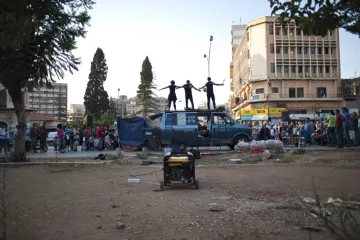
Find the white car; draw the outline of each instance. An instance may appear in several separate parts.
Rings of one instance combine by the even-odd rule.
[[[54,146],[54,139],[57,135],[57,132],[49,132],[48,135],[47,139],[47,143],[51,146]]]

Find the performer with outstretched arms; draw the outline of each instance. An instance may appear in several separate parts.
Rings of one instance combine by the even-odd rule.
[[[171,103],[172,101],[173,103],[174,109],[176,112],[176,103],[177,99],[175,91],[177,87],[178,89],[179,87],[175,85],[175,81],[173,79],[171,82],[171,85],[168,86],[160,89],[158,90],[162,90],[168,88],[170,89],[170,92],[168,98],[168,107],[170,111]]]
[[[200,92],[200,90],[194,87],[190,82],[190,80],[187,80],[185,85],[181,86],[183,87],[177,87],[180,88],[184,88],[185,92],[186,109],[188,109],[188,100],[190,100],[192,107],[193,110],[194,108],[194,104],[192,94],[192,88],[193,88],[198,91]]]
[[[210,110],[210,99],[212,99],[214,109],[216,109],[215,99],[213,87],[214,85],[217,86],[223,86],[224,84],[225,83],[219,84],[212,82],[210,77],[207,78],[208,81],[204,86],[199,89],[202,89],[206,87],[207,97],[207,102],[208,110]]]

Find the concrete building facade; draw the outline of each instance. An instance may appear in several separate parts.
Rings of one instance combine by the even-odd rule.
[[[0,123],[4,123],[7,126],[13,126],[17,124],[18,122],[13,103],[12,99],[7,91],[4,86],[0,84]],[[25,105],[26,111],[25,116],[28,123],[29,121],[29,102],[28,93],[27,89],[23,89],[23,93],[25,101]]]
[[[67,108],[68,88],[67,84],[63,83],[53,83],[51,88],[42,87],[38,89],[29,90],[29,108],[34,111],[46,115],[51,115],[56,119],[65,122],[67,121]]]
[[[346,79],[342,79],[341,81],[343,97],[345,101],[345,106],[352,111],[360,112],[360,76],[356,78]]]
[[[142,106],[137,103],[137,98],[135,97],[131,98],[129,98],[126,103],[126,107],[127,113],[126,111],[126,116],[139,116],[142,115],[137,113],[141,110]],[[159,108],[159,112],[165,111],[168,109],[167,106],[168,102],[166,98],[161,97],[157,97],[159,98],[156,98]],[[149,113],[149,115],[155,114],[157,113]]]
[[[75,122],[82,123],[85,115],[85,108],[84,104],[70,104],[70,107],[67,114],[67,122]]]
[[[247,23],[244,34],[235,50],[230,68],[231,86],[234,96],[231,102],[231,107],[234,114],[242,109],[281,108],[285,108],[292,114],[304,114],[325,113],[337,107],[343,106],[343,100],[341,96],[339,34],[338,30],[328,33],[326,37],[314,36],[306,36],[293,22],[284,27],[275,21],[277,17],[262,17]]]

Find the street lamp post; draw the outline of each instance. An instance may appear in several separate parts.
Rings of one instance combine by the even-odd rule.
[[[208,77],[210,77],[210,64],[211,48],[211,44],[213,40],[213,36],[211,34],[210,38],[210,42],[209,51],[208,55],[204,54],[204,58],[206,58],[208,63]]]
[[[119,107],[119,96],[120,88],[118,88],[118,92],[117,99],[116,104],[117,102],[116,107],[116,112],[118,111]],[[116,113],[116,114],[117,114],[118,113]]]

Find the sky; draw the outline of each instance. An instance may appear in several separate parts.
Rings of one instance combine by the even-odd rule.
[[[120,95],[135,96],[140,80],[140,73],[143,60],[148,56],[152,64],[155,77],[155,84],[160,88],[168,86],[171,80],[175,80],[177,85],[183,85],[187,79],[196,87],[201,87],[206,83],[207,73],[207,61],[203,56],[209,52],[209,38],[211,34],[215,38],[212,42],[210,64],[210,74],[214,82],[222,83],[225,78],[225,87],[215,87],[216,104],[224,104],[228,99],[231,93],[230,88],[229,66],[231,61],[231,24],[245,24],[249,21],[264,16],[270,16],[271,12],[268,0],[170,0],[98,0],[91,13],[91,26],[87,28],[88,32],[85,39],[78,39],[77,48],[74,52],[75,56],[80,57],[82,62],[78,71],[73,74],[67,73],[61,82],[68,83],[68,104],[76,104],[83,103],[83,98],[88,80],[91,62],[97,48],[100,47],[104,52],[108,67],[108,75],[104,86],[109,95],[116,98],[120,87]],[[360,75],[360,39],[353,35],[340,29],[341,78],[348,78]],[[193,92],[195,106],[206,101],[206,93]],[[184,107],[184,90],[180,88],[177,92],[178,102],[178,110]],[[154,92],[159,96],[168,97],[168,89]]]

